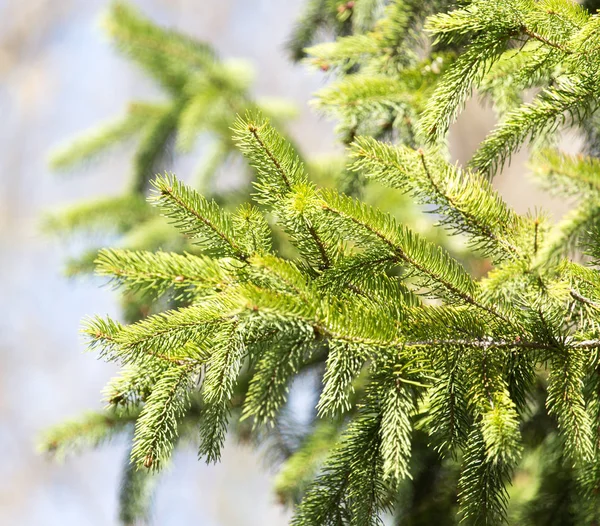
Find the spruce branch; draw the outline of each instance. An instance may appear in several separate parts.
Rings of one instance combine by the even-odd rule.
[[[210,202],[193,190],[185,186],[172,175],[164,175],[156,178],[153,182],[156,192],[151,201],[161,208],[166,216],[172,219],[174,224],[185,234],[195,239],[210,253],[239,259],[243,261],[249,257],[237,243],[232,218],[221,209],[214,201]]]
[[[336,248],[328,247],[311,216],[311,209],[314,208],[313,199],[314,189],[308,183],[302,162],[289,143],[261,116],[248,113],[244,119],[238,118],[234,126],[234,140],[244,155],[249,158],[250,163],[257,171],[257,180],[254,187],[258,190],[257,200],[273,207],[282,217],[284,225],[296,244],[313,253],[308,261],[323,270],[331,266],[332,258]],[[287,201],[288,206],[281,206]]]
[[[257,171],[258,178],[255,186],[259,192],[258,196],[260,201],[270,204],[276,204],[278,198],[283,198],[290,192],[295,185],[307,182],[307,177],[302,163],[290,144],[275,130],[265,118],[258,114],[247,113],[244,119],[239,116],[233,127],[234,139],[242,153],[249,158],[251,164]]]
[[[394,147],[366,137],[357,139],[352,145],[353,169],[363,171],[370,177],[392,187],[408,192],[421,203],[436,205],[438,211],[446,216],[441,224],[447,225],[455,232],[464,232],[473,238],[474,245],[481,248],[485,253],[505,257],[517,257],[521,251],[507,235],[514,231],[521,220],[503,201],[484,178],[475,173],[463,171],[449,164],[436,152],[415,151],[405,147]]]
[[[156,384],[136,422],[131,461],[138,466],[142,466],[149,470],[156,471],[169,459],[178,431],[178,423],[189,403],[189,393],[196,380],[199,366],[195,363],[182,365],[175,365],[169,368]]]
[[[207,463],[219,461],[221,449],[224,444],[232,398],[237,379],[241,369],[245,348],[238,320],[232,322],[222,330],[216,349],[213,349],[207,372],[204,379],[202,389],[202,395],[205,407],[201,423],[201,440],[199,450],[199,456],[205,456]]]
[[[464,454],[462,473],[459,482],[459,501],[461,520],[466,523],[475,525],[500,524],[506,522],[506,509],[508,497],[505,485],[508,481],[512,472],[512,465],[501,462],[497,463],[488,460],[483,436],[480,430],[476,428],[471,431]]]
[[[208,293],[225,289],[233,280],[232,272],[235,268],[234,262],[227,260],[216,260],[206,257],[188,254],[182,255],[164,252],[132,251],[109,249],[99,251],[96,262],[96,274],[112,277],[117,286],[123,286],[131,290],[144,292],[149,291],[158,297],[173,288],[181,297],[197,297],[204,292]]]
[[[486,139],[481,145],[471,161],[471,166],[491,176],[523,143],[526,138],[536,139],[544,134],[554,131],[558,126],[570,122],[582,120],[595,111],[595,92],[593,87],[595,80],[565,77],[557,80],[554,86],[547,88],[530,103],[526,103],[514,110],[508,113],[506,117]]]
[[[51,454],[59,460],[63,459],[69,453],[74,453],[85,449],[98,447],[109,441],[124,430],[131,427],[138,415],[138,411],[134,410],[129,412],[121,413],[111,410],[103,412],[89,412],[76,419],[69,420],[47,430],[39,439],[38,448],[40,452]]]
[[[215,60],[214,52],[206,45],[174,31],[165,30],[153,24],[127,3],[122,1],[114,1],[103,20],[103,27],[113,39],[120,50],[135,61],[167,89],[178,90],[187,80],[191,73],[205,68]]]

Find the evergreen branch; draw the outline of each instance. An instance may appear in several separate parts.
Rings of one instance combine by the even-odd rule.
[[[309,58],[307,62],[321,68],[325,67],[328,68],[335,66],[348,70],[367,58],[377,55],[381,50],[381,44],[371,35],[358,34],[339,38],[334,42],[324,42],[313,46],[305,50]]]
[[[200,431],[201,439],[199,450],[199,455],[206,457],[207,462],[218,462],[225,439],[231,401],[238,376],[242,365],[242,360],[245,349],[242,339],[242,334],[238,326],[238,322],[234,321],[222,331],[216,347],[212,352],[207,372],[204,379],[202,393],[205,408],[202,418]]]
[[[548,385],[548,397],[546,402],[549,413],[557,417],[559,429],[566,439],[564,447],[566,453],[576,465],[592,460],[593,450],[593,443],[592,424],[585,409],[585,403],[582,393],[586,357],[582,351],[586,348],[586,342],[581,342],[579,346],[566,345],[554,354]]]
[[[537,42],[530,41],[517,49],[508,49],[492,67],[478,88],[479,93],[487,97],[493,102],[494,108],[501,117],[505,116],[507,112],[517,107],[524,102],[523,95],[524,90],[535,88],[540,85],[552,82],[554,69],[560,66],[561,60],[565,56],[554,49],[550,49]]]
[[[403,381],[397,371],[393,371],[392,380],[382,393],[381,440],[381,454],[383,461],[382,469],[383,477],[394,484],[406,478],[410,475],[409,461],[411,456],[411,440],[412,430],[411,415],[415,409],[415,405],[412,392]]]
[[[521,437],[519,426],[520,422],[514,404],[507,393],[500,394],[504,396],[499,400],[497,397],[494,404],[483,416],[482,423],[482,433],[486,447],[487,460],[493,462],[516,463],[519,459],[522,452]]]
[[[585,297],[575,290],[571,289],[570,291],[570,295],[576,300],[584,304],[591,306],[596,309],[600,310],[600,303],[593,301],[588,298]]]
[[[394,257],[386,254],[382,256],[379,252],[372,251],[363,253],[357,253],[341,258],[334,266],[323,273],[318,284],[329,293],[341,296],[358,294],[367,301],[374,302],[382,309],[393,310],[406,306],[420,306],[421,302],[418,296],[412,292],[397,279],[386,274],[396,263]],[[400,298],[400,306],[396,303]]]
[[[228,261],[220,261],[205,257],[188,254],[182,255],[164,252],[135,251],[104,249],[99,252],[96,261],[96,271],[99,275],[112,276],[116,283],[134,291],[152,291],[157,297],[173,287],[181,294],[189,296],[199,294],[202,290],[219,291],[227,287],[232,280],[231,272],[235,267]]]
[[[215,118],[214,114],[215,106],[222,102],[220,90],[218,85],[213,85],[209,82],[204,82],[198,93],[194,93],[186,103],[179,116],[176,144],[177,149],[181,152],[190,152],[197,141],[199,133],[206,130],[207,126],[207,122]],[[225,155],[230,153],[221,142],[215,142],[213,146],[215,150],[214,156],[217,160],[221,155]]]
[[[413,272],[422,277],[422,284],[438,294],[444,290],[449,297],[475,306],[511,324],[507,317],[496,309],[481,302],[475,296],[475,286],[464,269],[443,250],[430,244],[419,236],[404,227],[399,227],[392,219],[349,198],[330,192],[322,192],[323,202],[322,209],[343,220],[340,226],[352,236],[367,241],[374,238],[381,240],[399,260],[408,264]],[[348,230],[348,222],[359,227]]]
[[[45,230],[54,234],[65,233],[103,231],[109,233],[124,233],[141,223],[152,218],[155,214],[142,197],[134,194],[128,194],[123,196],[94,200],[83,202],[48,215],[45,219],[43,226]]]
[[[427,19],[425,25],[425,31],[434,36],[437,43],[462,43],[470,36],[487,32],[492,33],[508,32],[519,24],[519,12],[515,9],[514,2],[509,1],[501,5],[494,5],[484,0],[474,2],[462,9],[454,9],[448,13],[442,12],[434,14]]]
[[[548,190],[553,191],[559,190],[565,195],[579,195],[586,198],[590,193],[600,194],[600,161],[592,157],[580,155],[575,156],[565,154],[553,149],[544,149],[536,154],[530,166]]]
[[[257,181],[254,185],[258,191],[258,196],[261,201],[272,205],[289,193],[295,185],[308,182],[302,163],[290,144],[261,116],[247,113],[245,118],[238,117],[233,128],[234,134],[233,139],[237,144],[242,153],[249,159],[250,163],[257,171]]]
[[[534,265],[547,265],[555,258],[561,256],[574,249],[580,238],[597,222],[600,217],[600,205],[597,198],[592,197],[591,199],[587,199],[576,208],[572,210],[557,224],[552,228],[538,252],[534,260]]]
[[[83,162],[89,161],[122,142],[130,139],[140,132],[147,123],[148,114],[140,112],[130,112],[125,116],[100,125],[78,137],[74,140],[54,150],[51,154],[49,160],[50,167],[54,170],[67,170]]]
[[[134,407],[139,407],[145,400],[150,393],[152,388],[165,371],[173,361],[157,358],[155,361],[144,363],[144,367],[128,366],[121,369],[118,376],[112,378],[108,383],[103,390],[103,398],[110,407],[128,409]]]
[[[323,381],[323,387],[317,406],[319,417],[332,416],[349,411],[351,407],[351,398],[355,391],[353,383],[367,360],[368,352],[364,345],[350,343],[334,339],[328,342],[328,352]]]
[[[323,262],[322,267],[323,270],[329,268],[331,265],[331,261],[327,253],[326,249],[325,244],[317,232],[314,226],[307,221],[307,228],[310,235],[314,241]]]
[[[415,106],[419,107],[421,103],[421,93],[414,93],[406,83],[390,83],[390,77],[382,75],[378,76],[364,74],[350,76],[322,89],[316,93],[316,98],[312,104],[327,115],[350,120],[364,119],[374,115],[383,115],[386,110],[397,110],[400,105],[409,108]]]
[[[509,236],[520,222],[520,218],[508,207],[485,179],[472,172],[464,172],[446,162],[441,156],[434,152],[427,154],[421,150],[415,151],[405,147],[394,147],[365,137],[357,139],[352,145],[353,169],[364,171],[369,177],[409,193],[421,203],[437,205],[439,211],[447,217],[441,224],[448,224],[456,232],[465,232],[473,238],[475,246],[480,247],[487,253],[491,252],[513,257],[519,256],[520,250]]]
[[[251,285],[247,285],[238,289],[240,305],[244,305],[248,311],[278,325],[283,322],[292,323],[290,329],[294,327],[304,332],[309,329],[307,336],[311,341],[314,336],[324,337],[348,343],[373,347],[392,347],[402,345],[402,340],[398,338],[399,329],[397,320],[383,316],[379,309],[366,309],[361,300],[350,303],[333,302],[330,306],[325,301],[305,303],[294,295],[262,288]],[[348,320],[354,320],[351,325]]]
[[[160,469],[170,456],[173,445],[173,441],[177,436],[178,423],[189,403],[189,393],[195,381],[198,368],[196,363],[181,365],[175,365],[169,368],[156,384],[136,422],[133,446],[131,454],[132,463],[154,471]]]
[[[428,412],[426,423],[435,448],[442,453],[454,453],[457,447],[466,445],[468,431],[472,424],[472,415],[468,412],[467,394],[466,371],[462,368],[461,357],[462,346],[442,345],[443,357],[438,366],[441,370],[437,374],[438,378],[430,388],[427,399]]]
[[[473,295],[475,288],[467,273],[460,266],[438,247],[431,245],[419,236],[404,227],[399,227],[391,217],[384,215],[378,211],[361,204],[357,201],[335,193],[325,191],[321,193],[323,201],[322,207],[324,211],[342,220],[340,225],[348,234],[363,240],[378,239],[402,261],[406,263],[425,278],[427,285],[434,287],[443,287],[451,294],[469,303],[475,302]]]
[[[495,33],[483,34],[476,38],[468,48],[453,64],[445,74],[432,95],[429,99],[419,127],[432,142],[440,140],[447,132],[450,126],[472,92],[480,83],[491,66],[500,56],[505,49],[508,41],[508,35],[499,35]]]
[[[487,461],[497,464],[513,465],[517,463],[522,452],[519,419],[514,401],[511,399],[507,384],[503,377],[503,370],[504,364],[500,353],[489,354],[486,348],[477,353],[472,353],[468,358],[469,362],[467,367],[472,370],[470,374],[470,384],[469,402],[477,419],[480,419],[481,431],[485,448]]]
[[[191,73],[201,71],[212,63],[215,59],[214,53],[209,46],[198,42],[177,32],[165,30],[153,24],[137,12],[133,7],[122,1],[114,1],[103,21],[104,28],[113,39],[121,51],[134,60],[162,85],[172,91],[179,91],[188,80]]]
[[[558,42],[553,41],[549,39],[543,35],[537,33],[531,29],[525,26],[521,26],[521,31],[529,37],[542,43],[548,46],[559,50],[563,53],[567,54],[571,54],[572,52],[569,48]]]
[[[246,247],[245,249],[247,253],[260,255],[270,253],[272,249],[272,234],[271,229],[263,213],[255,207],[249,204],[239,206],[232,218],[235,230],[240,239],[240,243]]]
[[[302,15],[296,23],[296,25],[286,45],[286,47],[291,54],[292,60],[298,61],[305,57],[306,52],[305,50],[312,42],[316,33],[321,27],[329,19],[328,4],[327,0],[309,0],[308,4],[304,10]]]
[[[335,69],[342,77],[319,95],[319,109],[337,119],[361,176],[356,177],[338,161],[310,168],[323,180],[341,176],[353,194],[359,189],[373,198],[363,179],[374,178],[411,196],[392,203],[376,189],[379,207],[396,210],[413,201],[438,215],[440,225],[464,236],[497,266],[474,258],[461,244],[455,260],[441,246],[458,247],[445,236],[433,242],[400,224],[412,220],[404,210],[393,215],[311,183],[295,148],[259,114],[237,119],[231,142],[228,115],[250,106],[249,77],[244,69],[219,62],[209,47],[155,26],[121,2],[116,2],[106,22],[118,46],[169,91],[169,103],[132,107],[127,116],[62,153],[61,164],[88,158],[138,134],[134,196],[65,213],[58,226],[74,229],[108,225],[127,235],[123,244],[138,251],[100,251],[97,270],[127,288],[125,317],[132,320],[166,308],[170,310],[124,326],[108,318],[91,320],[84,330],[102,357],[125,365],[104,391],[110,410],[55,431],[45,450],[98,444],[135,423],[135,438],[122,489],[122,520],[132,522],[146,517],[152,472],[164,466],[174,448],[193,435],[200,418],[200,454],[215,462],[220,456],[233,409],[243,417],[234,430],[274,449],[287,461],[277,485],[283,500],[299,502],[293,525],[379,525],[393,505],[400,523],[452,522],[458,497],[460,518],[476,525],[527,520],[536,524],[598,521],[599,437],[600,274],[593,264],[600,260],[597,162],[545,151],[534,167],[553,189],[582,198],[579,207],[554,228],[537,217],[521,217],[507,207],[487,178],[530,138],[549,142],[561,124],[575,124],[585,129],[588,152],[594,153],[600,41],[600,17],[567,0],[473,0],[457,10],[451,1],[313,0],[299,38],[310,44],[323,29],[345,37],[312,49],[312,63],[324,70]],[[157,179],[155,200],[183,232],[198,240],[206,255],[154,253],[148,249],[168,247],[180,251],[185,241],[157,221],[139,199],[176,133],[179,147],[190,148],[197,134],[208,132],[216,146],[206,171],[231,158],[235,142],[256,170],[256,200],[267,209],[243,206],[231,213],[167,175]],[[471,161],[480,173],[450,165],[441,147],[428,152],[402,146],[417,144],[423,130],[429,139],[439,143],[475,88],[487,93],[505,116]],[[289,416],[296,395],[294,379],[303,373],[320,381],[318,406],[301,426]],[[507,504],[512,473],[521,454],[534,492],[531,511],[518,516],[524,497]],[[560,257],[574,245],[592,257],[579,264]],[[425,29],[436,38],[434,52],[422,36],[423,18],[432,12]],[[462,453],[463,466],[456,494],[457,452]],[[540,472],[528,469],[532,458],[542,459]],[[539,94],[523,105],[523,91]],[[273,244],[270,219],[279,223]],[[427,435],[443,458],[427,448]],[[172,291],[175,297],[150,297]]]
[[[310,285],[308,276],[292,262],[270,255],[263,256],[254,256],[250,262],[254,269],[260,269],[267,276],[276,282],[278,286],[282,285],[290,292],[298,296],[304,302],[308,305],[312,302],[314,291]]]
[[[324,466],[322,473],[309,488],[308,492],[298,507],[292,521],[293,526],[307,526],[315,524],[359,524],[367,526],[371,525],[375,526],[378,522],[377,512],[386,508],[385,493],[381,479],[380,439],[378,435],[380,427],[380,418],[376,415],[364,414],[355,421],[344,434],[339,445],[330,455]]]
[[[256,366],[254,374],[250,383],[243,411],[243,418],[254,417],[254,427],[272,422],[286,401],[289,383],[292,378],[298,371],[315,336],[313,331],[290,326],[286,335],[279,335],[272,339],[269,346],[262,355]]]
[[[295,319],[303,325],[311,326],[311,331],[331,340],[351,345],[371,347],[409,348],[416,347],[444,347],[453,346],[477,349],[504,349],[517,348],[536,350],[552,350],[556,348],[554,344],[532,340],[528,341],[518,336],[514,340],[496,339],[488,336],[480,338],[437,338],[412,340],[404,335],[396,320],[386,320],[380,311],[372,313],[368,310],[351,304],[346,304],[343,312],[335,312],[343,306],[338,304],[331,310],[322,305],[319,313],[311,304],[296,301],[296,297],[248,286],[240,290],[240,302],[247,304],[250,311],[259,315],[279,320],[284,319]],[[408,312],[406,321],[410,320],[414,326],[420,326],[420,332],[430,332],[438,328],[451,333],[457,330],[453,325],[460,327],[458,320],[464,321],[459,317],[451,321],[453,311],[446,313],[450,316],[440,316],[439,320],[434,321],[433,311],[438,309],[429,308],[417,309]],[[593,339],[585,340],[567,339],[566,343],[573,348],[594,348],[600,346],[600,340]],[[348,324],[349,319],[354,320],[354,326]],[[379,325],[380,333],[373,329]],[[363,321],[364,325],[358,322]]]
[[[243,154],[249,158],[250,163],[257,171],[257,180],[254,187],[258,190],[258,201],[276,207],[277,211],[282,214],[282,221],[292,236],[295,242],[303,248],[316,252],[316,259],[321,270],[328,268],[332,261],[326,244],[309,216],[314,189],[307,183],[307,177],[302,163],[292,147],[263,117],[247,114],[245,119],[238,118],[234,126],[234,138]],[[281,205],[283,200],[291,201],[287,207]]]
[[[267,146],[259,134],[259,130],[257,126],[252,124],[248,124],[248,130],[252,135],[261,150],[265,153],[275,169],[275,171],[279,174],[285,185],[285,190],[290,191],[291,189],[290,180],[287,175],[282,165],[278,159],[274,154]]]
[[[44,432],[39,441],[38,451],[51,454],[59,460],[64,458],[68,453],[75,453],[85,449],[98,447],[109,441],[116,435],[122,432],[131,426],[137,416],[137,411],[121,413],[110,410],[99,413],[95,412],[84,413],[80,418],[66,421]]]
[[[341,251],[341,246],[322,221],[322,211],[319,207],[319,203],[317,190],[311,185],[297,185],[286,201],[282,202],[278,210],[281,214],[280,220],[294,245],[299,249],[310,266],[321,272],[327,270],[339,256]]]
[[[90,320],[83,331],[89,335],[91,348],[100,347],[102,356],[109,360],[116,360],[128,364],[143,362],[147,358],[157,358],[179,365],[190,363],[202,363],[206,357],[206,349],[210,349],[209,341],[223,320],[223,312],[232,315],[231,306],[215,299],[206,301],[200,305],[188,307],[149,317],[137,323],[123,327],[109,319],[103,320],[98,318]]]
[[[133,158],[132,191],[140,195],[145,195],[152,177],[162,169],[161,162],[166,151],[168,144],[176,132],[180,114],[186,102],[183,98],[174,101],[162,115],[145,126],[140,142]]]
[[[510,155],[520,148],[523,142],[529,137],[533,139],[545,133],[555,130],[559,124],[563,124],[567,121],[565,113],[569,114],[573,119],[581,120],[592,112],[595,105],[594,88],[590,85],[590,81],[578,78],[562,78],[553,86],[546,89],[530,103],[525,103],[515,110],[508,113],[506,117],[484,141],[472,159],[470,164],[475,168],[491,176],[499,166],[503,165]]]
[[[249,257],[238,244],[231,217],[222,210],[214,201],[210,202],[200,195],[180,182],[174,176],[166,175],[156,178],[152,185],[158,190],[152,201],[162,208],[164,212],[184,234],[199,240],[199,244],[212,254],[236,258],[244,261]]]
[[[511,474],[511,466],[502,462],[496,463],[487,459],[486,449],[483,437],[479,429],[475,428],[470,433],[464,455],[463,464],[459,485],[459,497],[460,513],[464,522],[475,525],[500,524],[506,521],[506,509],[508,501],[507,491],[505,485],[509,481]]]

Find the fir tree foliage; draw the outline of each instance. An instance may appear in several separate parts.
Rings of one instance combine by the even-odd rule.
[[[557,127],[566,124],[584,125],[594,110],[597,97],[598,75],[597,37],[598,15],[593,15],[575,2],[561,0],[492,2],[475,0],[464,7],[445,14],[437,14],[428,19],[425,28],[440,43],[465,44],[465,50],[452,65],[429,99],[421,124],[422,131],[433,141],[444,137],[450,125],[474,89],[482,85],[489,88],[497,83],[498,75],[505,76],[505,83],[512,82],[517,90],[534,87],[541,89],[531,102],[517,101],[483,143],[473,157],[470,165],[490,176],[529,138],[546,143]],[[522,50],[515,50],[514,45],[523,46]]]
[[[123,370],[106,388],[107,412],[56,428],[45,441],[45,449],[61,450],[80,443],[94,445],[109,436],[114,417],[120,429],[133,429],[132,474],[161,470],[182,438],[196,442],[200,456],[211,463],[219,459],[229,425],[249,426],[258,437],[280,429],[295,377],[316,370],[321,381],[312,426],[281,464],[275,487],[281,499],[296,504],[293,525],[380,524],[388,511],[405,524],[457,523],[474,524],[592,524],[600,521],[597,496],[600,487],[598,411],[600,279],[598,275],[598,161],[590,156],[567,156],[552,148],[558,126],[568,123],[583,128],[588,152],[593,152],[598,65],[598,16],[569,0],[475,0],[466,4],[356,1],[335,7],[326,1],[312,1],[294,39],[304,47],[315,40],[314,28],[333,28],[342,38],[309,49],[310,61],[340,74],[338,81],[317,95],[317,105],[339,118],[344,141],[349,144],[350,171],[407,195],[436,218],[436,229],[464,238],[475,253],[491,262],[487,276],[475,275],[441,245],[373,205],[337,190],[316,185],[294,148],[260,113],[251,110],[233,124],[232,143],[255,170],[253,204],[230,211],[168,174],[154,178],[150,202],[197,247],[188,254],[104,249],[97,258],[98,271],[126,290],[181,302],[131,325],[94,317],[83,328],[91,348]],[[537,178],[554,192],[578,202],[574,210],[554,226],[542,213],[516,214],[493,188],[489,179],[530,136],[543,145],[530,163]],[[449,162],[444,140],[450,125],[476,88],[494,103],[501,119],[465,169]],[[516,510],[510,484],[534,456],[541,463],[534,494]],[[164,88],[175,91],[197,64],[194,58],[184,70],[169,66]],[[435,45],[419,56],[415,44],[422,23]],[[189,42],[176,39],[172,44],[183,56],[206,56]],[[294,249],[283,254],[271,239],[282,231]],[[161,67],[161,56],[139,59],[146,69]],[[135,487],[141,497],[146,486],[133,478],[122,487]],[[522,102],[523,89],[536,88],[532,102]],[[423,486],[434,496],[422,512]]]
[[[392,137],[413,146],[422,142],[416,124],[436,82],[452,57],[446,49],[432,50],[430,41],[423,35],[422,28],[425,19],[429,14],[448,10],[454,3],[444,0],[432,2],[394,1],[378,7],[382,14],[374,23],[347,36],[342,36],[333,42],[324,42],[306,49],[308,63],[324,71],[334,70],[339,75],[338,79],[317,93],[313,104],[321,112],[338,120],[337,129],[345,143],[350,143],[358,135],[369,135],[379,138]],[[364,8],[369,0],[354,3],[353,16],[358,16],[358,7]]]
[[[515,215],[482,178],[469,175],[477,191],[468,196],[454,196],[456,168],[433,156],[430,179],[422,165],[425,153],[359,140],[354,153],[357,165],[384,180],[440,204],[443,225],[461,231],[478,243],[501,253],[496,273],[516,261],[524,261],[522,275],[513,275],[512,282],[528,281],[528,292],[493,278],[476,283],[451,256],[375,209],[332,191],[314,187],[285,140],[261,116],[249,115],[235,124],[235,139],[257,170],[257,199],[271,209],[299,249],[298,262],[279,259],[265,244],[245,245],[246,234],[227,215],[170,176],[157,179],[155,200],[186,234],[200,238],[207,257],[179,256],[205,272],[203,265],[217,265],[229,279],[226,287],[217,279],[212,293],[195,295],[190,305],[125,327],[108,320],[92,321],[85,332],[105,357],[136,368],[145,376],[144,363],[160,360],[166,365],[147,397],[136,423],[132,461],[153,470],[168,459],[189,393],[199,388],[206,408],[201,421],[201,451],[210,461],[219,457],[235,381],[245,360],[253,371],[242,414],[259,426],[273,422],[285,401],[290,380],[322,345],[331,349],[325,380],[340,387],[324,387],[321,408],[330,415],[341,415],[348,409],[331,392],[345,392],[366,366],[368,374],[360,408],[299,506],[296,524],[377,523],[379,514],[389,507],[393,488],[409,475],[412,428],[419,405],[425,403],[429,414],[444,414],[448,423],[432,420],[422,425],[451,449],[464,448],[463,471],[458,487],[463,519],[474,524],[499,522],[506,514],[506,484],[521,454],[520,413],[510,390],[530,390],[530,384],[510,386],[524,377],[513,369],[549,363],[548,411],[556,417],[575,468],[592,461],[593,443],[591,421],[585,405],[584,385],[589,363],[584,356],[600,346],[600,341],[574,323],[573,312],[579,304],[575,271],[568,279],[556,268],[533,267],[535,252],[525,225],[534,230],[536,222]],[[116,279],[139,284],[140,274],[164,274],[167,287],[195,271],[172,275],[160,259],[122,252]],[[335,268],[370,253],[379,255],[381,266],[361,269],[381,277],[370,282],[368,292],[356,273],[335,272]],[[389,270],[400,266],[406,300],[396,296],[397,308],[389,310]],[[513,236],[508,244],[488,232],[500,223],[500,232]],[[107,252],[99,261],[102,272],[110,271],[105,259],[115,255]],[[499,286],[508,297],[503,302],[494,301]],[[442,305],[412,298],[410,294],[442,301]],[[457,407],[448,412],[448,390]],[[514,361],[514,353],[525,354],[525,363]],[[201,369],[205,371],[200,387],[196,380]],[[347,289],[344,295],[331,294],[335,290]]]

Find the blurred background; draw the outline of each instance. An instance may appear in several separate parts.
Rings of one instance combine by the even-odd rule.
[[[35,453],[36,436],[43,428],[86,410],[100,408],[100,390],[115,370],[84,351],[78,332],[82,317],[94,313],[118,316],[119,310],[115,294],[94,280],[66,279],[61,272],[66,258],[78,250],[77,241],[47,237],[40,230],[42,213],[89,197],[118,194],[124,187],[131,152],[114,155],[105,161],[68,175],[51,174],[46,165],[47,153],[56,145],[103,120],[122,112],[128,99],[156,99],[161,93],[137,70],[116,54],[98,27],[97,19],[106,3],[99,0],[0,0],[0,393],[0,525],[116,525],[118,473],[125,453],[124,444],[116,442],[98,451],[75,456],[58,465]],[[307,105],[312,93],[328,79],[289,62],[283,45],[305,0],[135,0],[135,4],[155,22],[179,29],[212,44],[222,57],[248,59],[257,71],[254,95],[286,97],[298,105],[300,116],[288,125],[292,135],[307,155],[331,152],[336,146],[332,124],[316,116]],[[230,443],[219,466],[208,466],[196,460],[196,451],[179,451],[169,473],[161,479],[154,508],[155,525],[286,525],[288,513],[278,505],[270,491],[268,467],[252,450]],[[507,200],[520,212],[541,205],[558,218],[568,205],[550,200],[531,184],[523,185],[523,165],[526,155],[522,152],[496,183]],[[494,121],[491,111],[471,102],[452,131],[452,152],[458,161],[466,160]],[[183,158],[174,171],[183,177],[195,160]],[[576,149],[575,138],[567,138],[567,149]]]

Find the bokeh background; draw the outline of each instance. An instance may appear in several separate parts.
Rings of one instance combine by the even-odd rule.
[[[92,313],[119,315],[115,294],[95,280],[69,280],[61,274],[65,259],[78,251],[80,240],[49,238],[41,232],[42,213],[82,199],[119,193],[126,182],[129,154],[125,151],[67,176],[50,173],[45,162],[50,149],[75,134],[121,112],[129,99],[157,99],[162,95],[142,74],[115,53],[96,23],[106,3],[101,0],[0,0],[0,525],[106,526],[116,524],[118,475],[125,453],[124,444],[114,443],[98,451],[70,457],[60,466],[35,453],[36,436],[41,430],[79,412],[100,407],[100,390],[114,371],[110,366],[85,353],[78,332],[81,318]],[[321,119],[308,108],[311,93],[326,83],[326,77],[289,63],[283,45],[305,0],[134,0],[144,13],[159,23],[179,29],[212,44],[222,57],[248,59],[256,70],[255,95],[286,97],[299,105],[299,117],[288,126],[291,133],[306,154],[328,153],[336,147],[332,124]],[[257,453],[229,442],[221,465],[209,466],[197,461],[195,451],[178,452],[170,472],[161,479],[154,508],[155,525],[248,526],[286,525],[289,512],[279,506],[269,490],[269,470]],[[526,155],[523,151],[496,183],[507,200],[520,212],[541,205],[558,218],[569,204],[553,201],[522,179]],[[452,151],[457,160],[465,161],[494,121],[490,110],[471,102],[452,131]],[[194,164],[193,159],[183,159],[175,169],[181,177]],[[566,149],[577,149],[575,137],[565,138]]]

